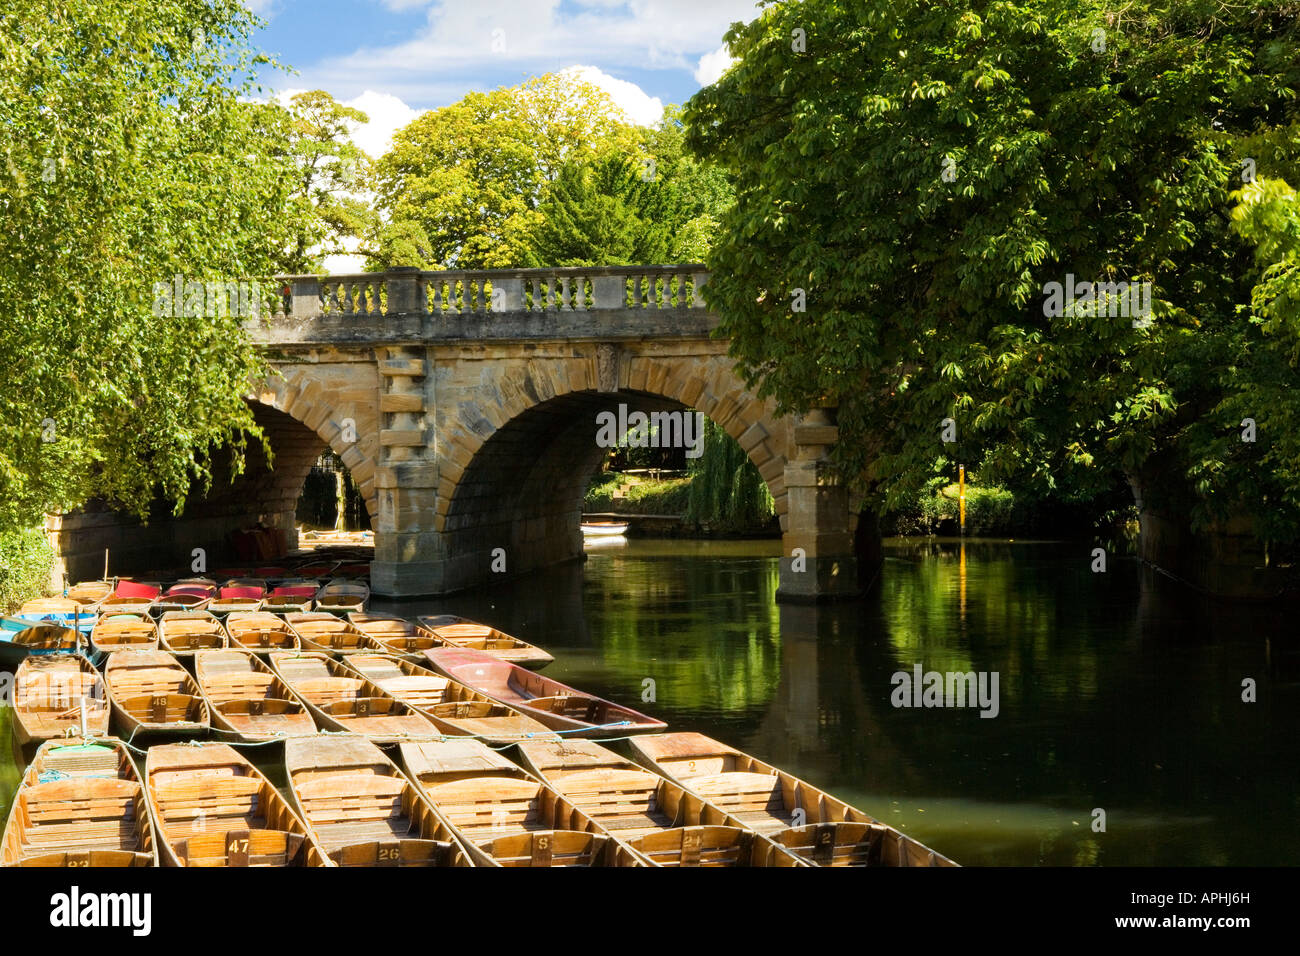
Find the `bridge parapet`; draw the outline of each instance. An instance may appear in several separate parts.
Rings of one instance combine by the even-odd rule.
[[[280,291],[244,326],[255,343],[270,345],[351,342],[394,342],[424,340],[552,338],[611,338],[709,335],[717,318],[707,310],[702,293],[709,276],[702,264],[532,269],[426,271],[406,269],[348,275],[279,277]]]

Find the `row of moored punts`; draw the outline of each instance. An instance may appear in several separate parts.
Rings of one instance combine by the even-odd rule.
[[[949,866],[952,861],[800,779],[701,734],[667,733],[662,721],[538,674],[551,655],[495,628],[447,615],[409,620],[365,611],[228,611],[82,604],[83,592],[64,605],[23,608],[14,687],[14,744],[30,762],[13,802],[0,848],[0,866]],[[245,745],[284,765],[283,793],[240,751]]]
[[[292,737],[283,744],[287,796],[235,748],[223,743],[168,744],[151,747],[138,767],[125,743],[115,738],[74,738],[43,743],[22,779],[0,846],[0,866],[752,866],[948,866],[951,861],[807,783],[701,734],[669,733],[628,739],[629,758],[593,740],[529,740],[515,744],[515,761],[475,739],[434,739],[399,743],[391,757],[373,742],[354,735]]]

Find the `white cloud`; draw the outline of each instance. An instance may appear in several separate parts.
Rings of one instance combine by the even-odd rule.
[[[717,57],[715,47],[732,22],[752,20],[757,13],[757,0],[564,0],[438,0],[427,7],[425,26],[393,45],[363,45],[346,54],[327,57],[314,64],[301,64],[303,82],[327,88],[344,97],[375,89],[421,105],[444,105],[458,99],[470,89],[521,81],[527,76],[551,71],[566,63],[596,63],[598,69],[666,69],[690,73],[702,69],[704,60]],[[418,7],[416,0],[386,0],[387,6]]]
[[[715,83],[734,62],[724,44],[715,50],[700,57],[693,75],[696,81],[705,86]]]
[[[394,131],[407,125],[417,117],[420,111],[413,109],[399,98],[391,94],[367,90],[360,95],[347,101],[345,105],[359,109],[368,115],[370,121],[354,131],[351,140],[373,158],[377,159],[389,150]]]
[[[394,132],[407,125],[422,112],[410,107],[398,97],[391,94],[367,90],[359,95],[347,100],[340,101],[343,105],[361,110],[368,116],[368,122],[354,127],[350,137],[353,143],[360,147],[372,158],[377,159],[389,150]],[[272,98],[287,108],[292,97],[307,90],[303,88],[292,88],[276,92]],[[250,98],[255,102],[262,101],[257,98]]]
[[[575,75],[608,93],[616,105],[637,125],[650,126],[656,123],[662,118],[664,105],[659,98],[647,95],[637,84],[614,77],[593,66],[575,65],[559,72]]]

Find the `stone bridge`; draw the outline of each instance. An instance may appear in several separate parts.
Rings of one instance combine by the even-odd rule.
[[[824,463],[836,435],[832,412],[818,409],[797,420],[781,418],[742,385],[700,292],[708,278],[700,265],[431,272],[413,270],[285,278],[280,297],[245,326],[274,372],[247,396],[273,450],[273,462],[252,454],[245,474],[190,505],[178,519],[160,512],[132,545],[111,514],[63,518],[64,557],[71,577],[99,576],[104,547],[114,542],[114,573],[189,561],[192,546],[222,555],[231,530],[257,523],[283,530],[289,547],[296,546],[294,510],[308,470],[326,445],[339,454],[362,492],[376,536],[372,589],[389,596],[438,595],[490,582],[500,570],[511,575],[582,557],[580,518],[585,489],[608,449],[597,445],[596,413],[622,405],[645,412],[697,409],[735,437],[763,476],[775,501],[784,541],[780,593],[784,599],[813,600],[853,595],[858,587],[853,545],[856,515],[846,492],[828,479]]]

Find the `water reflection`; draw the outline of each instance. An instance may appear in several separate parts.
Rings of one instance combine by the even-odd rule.
[[[1089,547],[1040,542],[968,541],[910,540],[891,542],[879,589],[863,603],[816,607],[776,605],[778,542],[659,542],[633,539],[615,552],[590,551],[587,563],[442,602],[437,607],[485,619],[553,649],[558,658],[548,673],[598,693],[637,703],[647,676],[656,680],[657,701],[644,705],[678,729],[696,729],[724,739],[825,786],[968,864],[1191,864],[1292,862],[1297,839],[1297,683],[1267,664],[1266,639],[1295,645],[1278,612],[1219,606],[1197,599],[1132,562],[1115,562],[1106,574],[1091,573]],[[891,675],[919,663],[927,670],[999,672],[1000,715],[986,720],[974,709],[896,709],[890,705]],[[1249,675],[1259,681],[1259,703],[1241,703],[1240,680]],[[1107,833],[1092,832],[1093,808],[1107,810]]]
[[[1089,547],[1039,542],[890,541],[885,572],[871,598],[854,604],[812,607],[775,604],[780,542],[631,541],[590,551],[588,560],[436,602],[375,603],[408,616],[443,611],[483,620],[544,646],[557,656],[546,674],[661,716],[676,730],[698,730],[723,739],[821,785],[968,865],[1290,864],[1300,843],[1300,655],[1294,625],[1279,611],[1204,602],[1132,562],[1113,562],[1107,574],[1091,573]],[[925,670],[999,672],[1000,714],[984,720],[976,709],[893,708],[891,675],[920,663]],[[0,805],[6,804],[18,771],[0,756]],[[1256,679],[1258,703],[1241,702],[1241,681]],[[1107,832],[1091,831],[1093,808],[1106,809]],[[642,700],[652,678],[655,701]]]

